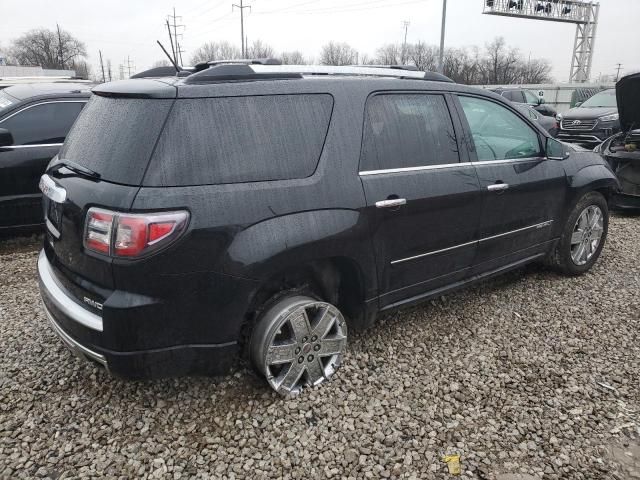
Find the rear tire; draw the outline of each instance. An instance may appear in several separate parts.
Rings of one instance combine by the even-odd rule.
[[[550,264],[563,275],[574,276],[581,275],[589,271],[598,259],[605,244],[608,231],[609,217],[608,205],[604,196],[597,192],[589,192],[583,196],[573,208],[563,228],[561,237],[550,257]]]
[[[275,391],[284,396],[297,396],[306,386],[316,386],[332,377],[341,364],[347,344],[347,324],[341,312],[333,305],[305,295],[290,294],[279,299],[265,310],[259,317],[250,339],[250,349],[251,359],[257,370],[265,376],[269,384]]]

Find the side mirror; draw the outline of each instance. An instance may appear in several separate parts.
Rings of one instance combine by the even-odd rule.
[[[570,153],[567,147],[562,143],[552,138],[547,138],[546,143],[546,147],[545,149],[547,158],[551,160],[564,160],[570,157]]]
[[[0,128],[0,147],[12,146],[14,144],[14,140],[12,135],[10,131],[6,129]]]
[[[583,102],[579,102],[581,101],[577,102],[576,102],[574,106],[574,108],[580,107],[581,106]]]

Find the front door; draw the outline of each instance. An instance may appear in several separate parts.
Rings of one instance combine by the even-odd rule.
[[[567,189],[567,182],[562,162],[545,158],[540,133],[514,110],[486,98],[460,95],[458,98],[471,134],[470,153],[479,178],[482,195],[482,210],[478,249],[475,261],[475,270],[486,271],[538,254],[547,248],[546,242],[551,240],[554,222],[559,220]]]
[[[450,99],[446,94],[408,93],[383,93],[374,95],[367,100],[360,172],[367,203],[367,215],[370,223],[376,256],[380,290],[380,308],[389,307],[420,296],[462,278],[470,266],[475,254],[481,206],[479,185],[474,167],[460,153],[450,110]]]

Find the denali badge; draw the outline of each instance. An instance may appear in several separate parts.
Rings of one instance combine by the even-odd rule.
[[[85,296],[84,298],[83,296],[83,301],[87,304],[96,309],[101,310],[103,309],[103,305]]]

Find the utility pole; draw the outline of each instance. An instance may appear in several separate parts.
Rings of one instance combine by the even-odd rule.
[[[101,50],[99,50],[100,63],[102,74],[103,83],[107,82],[106,81],[104,66],[103,61]]]
[[[107,70],[109,81],[112,81],[112,67],[111,60],[107,60]]]
[[[236,8],[240,9],[241,29],[241,45],[242,57],[246,59],[246,49],[244,29],[244,9],[248,7],[251,11],[251,5],[244,5],[242,0],[240,0],[240,5],[232,4],[232,12]]]
[[[127,71],[128,78],[130,78],[132,74],[132,69],[135,74],[135,65],[132,65],[131,61],[129,56],[128,55],[126,61],[126,65],[125,67]]]
[[[616,82],[618,82],[621,70],[623,65],[620,63],[617,64],[617,69]]]
[[[402,55],[401,62],[404,66],[406,63],[406,54],[407,40],[408,28],[411,22],[407,21],[403,21],[403,26],[405,31],[404,36],[404,40],[402,48]]]
[[[174,61],[176,65],[182,65],[182,53],[183,51],[180,46],[179,37],[183,35],[177,33],[178,28],[184,28],[184,25],[177,23],[178,19],[182,20],[182,17],[176,15],[176,11],[174,6],[173,11],[173,15],[169,14],[167,17],[167,26],[169,34],[170,41],[172,46],[172,50]],[[173,20],[170,26],[169,24],[169,19]],[[173,31],[172,33],[171,27],[173,27]]]
[[[443,0],[442,22],[441,29],[441,36],[440,47],[438,68],[438,72],[442,74],[444,73],[444,52],[445,38],[446,20],[446,16],[447,0]]]

